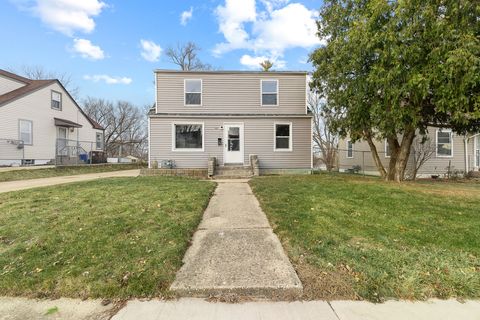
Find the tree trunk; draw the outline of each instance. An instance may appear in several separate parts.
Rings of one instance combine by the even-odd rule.
[[[387,175],[387,173],[381,161],[371,135],[370,133],[366,133],[365,135],[368,143],[376,166],[382,178],[386,179]]]
[[[411,128],[406,130],[403,136],[402,140],[395,164],[394,169],[394,173],[393,180],[399,182],[404,180],[405,171],[411,151],[411,147],[415,136],[415,128]]]

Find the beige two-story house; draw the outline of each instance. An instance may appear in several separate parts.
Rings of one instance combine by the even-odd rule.
[[[91,163],[93,157],[104,151],[104,129],[97,123],[88,117],[59,81],[55,79],[47,80],[32,80],[0,69],[0,166],[58,164],[74,164]]]
[[[149,116],[149,163],[167,164],[177,168],[207,168],[209,158],[215,157],[218,167],[233,166],[250,166],[251,155],[257,155],[260,173],[301,172],[310,172],[312,165],[312,118],[307,109],[306,101],[307,87],[307,72],[207,71],[186,71],[156,70],[155,74],[156,84],[156,104]]]

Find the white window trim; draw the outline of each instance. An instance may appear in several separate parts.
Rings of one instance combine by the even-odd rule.
[[[385,142],[384,148],[385,158],[391,158],[391,155],[388,155],[387,152],[388,143],[387,139],[384,140]]]
[[[50,103],[51,109],[59,111],[62,111],[63,105],[63,96],[61,92],[55,90],[51,90],[51,105]],[[59,108],[55,108],[52,106],[53,96],[54,93],[56,93],[60,95],[60,106]]]
[[[274,122],[273,138],[274,138],[273,142],[274,152],[292,152],[293,150],[293,127],[292,122]],[[289,148],[287,149],[282,148],[278,149],[276,147],[276,126],[278,125],[289,125]]]
[[[33,122],[32,120],[22,119],[18,119],[18,139],[22,141],[24,145],[32,146],[33,144]],[[26,142],[21,139],[21,127],[20,123],[23,121],[31,123],[30,124],[31,131],[30,133],[31,139],[30,143],[24,143]]]
[[[348,139],[347,141],[346,139],[346,158],[352,159],[353,157],[354,159],[354,145],[351,140],[352,139]],[[351,143],[352,147],[352,156],[349,156],[349,150],[348,145],[349,147],[349,142]]]
[[[279,106],[280,103],[279,98],[279,80],[277,79],[272,79],[266,78],[268,79],[260,79],[260,103],[262,107],[275,107]],[[271,104],[264,105],[263,102],[263,82],[265,81],[276,81],[277,85],[276,86],[276,94],[277,96],[276,103],[275,105]],[[268,94],[274,94],[272,93],[265,93]]]
[[[103,150],[104,144],[104,133],[102,132],[96,132],[95,136],[96,140],[95,143],[96,150]],[[100,134],[101,135],[101,139],[100,144],[101,142],[101,147],[99,148],[97,144],[97,136]]]
[[[172,151],[175,152],[204,152],[205,146],[205,127],[204,122],[179,121],[173,121],[171,130],[172,136]],[[174,146],[176,146],[175,140],[176,136],[176,132],[175,127],[177,125],[201,125],[202,127],[202,148],[180,148],[178,149]]]
[[[203,104],[203,80],[201,79],[184,79],[184,95],[183,93],[184,99],[184,106],[187,107],[193,107],[202,106]],[[186,89],[186,82],[189,81],[200,81],[200,85],[201,103],[199,104],[186,104],[186,94],[189,93],[199,93],[197,92],[187,92]]]
[[[437,128],[435,136],[436,138],[435,145],[435,149],[436,157],[439,158],[453,158],[454,153],[453,134],[452,130],[450,129],[442,129],[444,130],[438,129]],[[438,133],[440,132],[449,132],[450,134],[451,153],[451,155],[439,155],[438,152]]]

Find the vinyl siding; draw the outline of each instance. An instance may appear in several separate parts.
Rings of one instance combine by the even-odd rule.
[[[2,95],[8,92],[12,91],[21,87],[25,85],[25,84],[0,75],[0,95]]]
[[[306,74],[261,73],[238,73],[234,74],[216,73],[168,73],[156,72],[157,88],[157,113],[203,113],[244,114],[306,114]],[[184,79],[202,79],[202,106],[184,106]],[[278,100],[279,106],[261,106],[261,79],[277,79],[279,92]]]
[[[82,128],[76,129],[72,132],[68,129],[68,138],[74,140],[78,139],[82,141],[95,141],[96,137],[96,132],[103,132],[100,130],[93,129],[91,124],[81,112],[60,85],[55,83],[20,98],[0,107],[0,138],[7,139],[19,139],[18,119],[29,120],[33,122],[33,145],[25,145],[25,159],[49,160],[55,158],[55,147],[57,135],[57,128],[54,124],[54,117],[69,120],[81,124]],[[62,93],[62,111],[56,110],[51,108],[51,89]]]
[[[419,173],[424,175],[443,174],[447,172],[447,167],[451,164],[451,170],[465,170],[465,155],[464,136],[453,134],[453,157],[438,157],[435,152],[430,159],[420,168]],[[346,169],[351,168],[355,165],[361,166],[365,171],[376,172],[377,170],[367,142],[365,141],[357,141],[354,145],[354,158],[346,158],[347,139],[341,139],[339,143],[339,149],[341,149],[339,156],[339,164],[341,169]],[[376,147],[383,165],[388,168],[389,158],[385,157],[384,149],[385,147],[384,140],[375,142]],[[474,169],[474,140],[470,138],[468,145],[468,161],[470,170]],[[428,131],[428,136],[435,145],[436,139],[436,128],[431,127]],[[407,170],[413,167],[413,154],[411,154],[409,161],[407,165]]]
[[[223,146],[218,146],[218,138],[223,138],[223,131],[220,127],[225,123],[244,123],[244,164],[249,166],[249,154],[258,154],[260,168],[269,169],[300,169],[311,168],[311,118],[208,118],[184,118],[150,117],[150,148],[151,152],[150,157],[151,161],[156,161],[160,164],[162,160],[174,160],[177,168],[206,168],[209,157],[215,156],[219,164],[223,166]],[[182,121],[189,122],[204,122],[204,152],[172,151],[172,122],[181,123]],[[274,152],[274,122],[292,122],[293,151],[289,152]]]

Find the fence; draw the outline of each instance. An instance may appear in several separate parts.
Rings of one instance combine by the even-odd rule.
[[[24,165],[24,159],[25,161],[24,152],[24,144],[22,140],[10,139],[0,139],[0,167],[5,166],[17,166]]]
[[[83,141],[64,139],[60,138],[56,140],[55,165],[59,166],[82,165],[89,164],[106,163],[106,158],[102,146],[93,141]]]
[[[412,150],[407,163],[405,174],[407,179],[412,179],[416,170],[416,177],[423,178],[451,178],[465,175],[465,159],[463,155],[457,155],[448,158],[444,157],[437,157],[434,152],[425,156],[425,153],[416,153]],[[333,162],[333,171],[347,172],[364,175],[379,175],[378,169],[370,150],[357,150],[335,149],[335,158]],[[477,170],[480,166],[480,155],[477,149],[476,154],[469,155],[467,160],[468,162],[469,170]],[[379,158],[386,171],[389,167],[390,157],[385,151],[381,150],[378,153]],[[314,157],[315,168],[322,170],[326,170],[326,165],[320,159],[322,153],[317,153]],[[419,161],[424,158],[422,165],[419,168]]]

